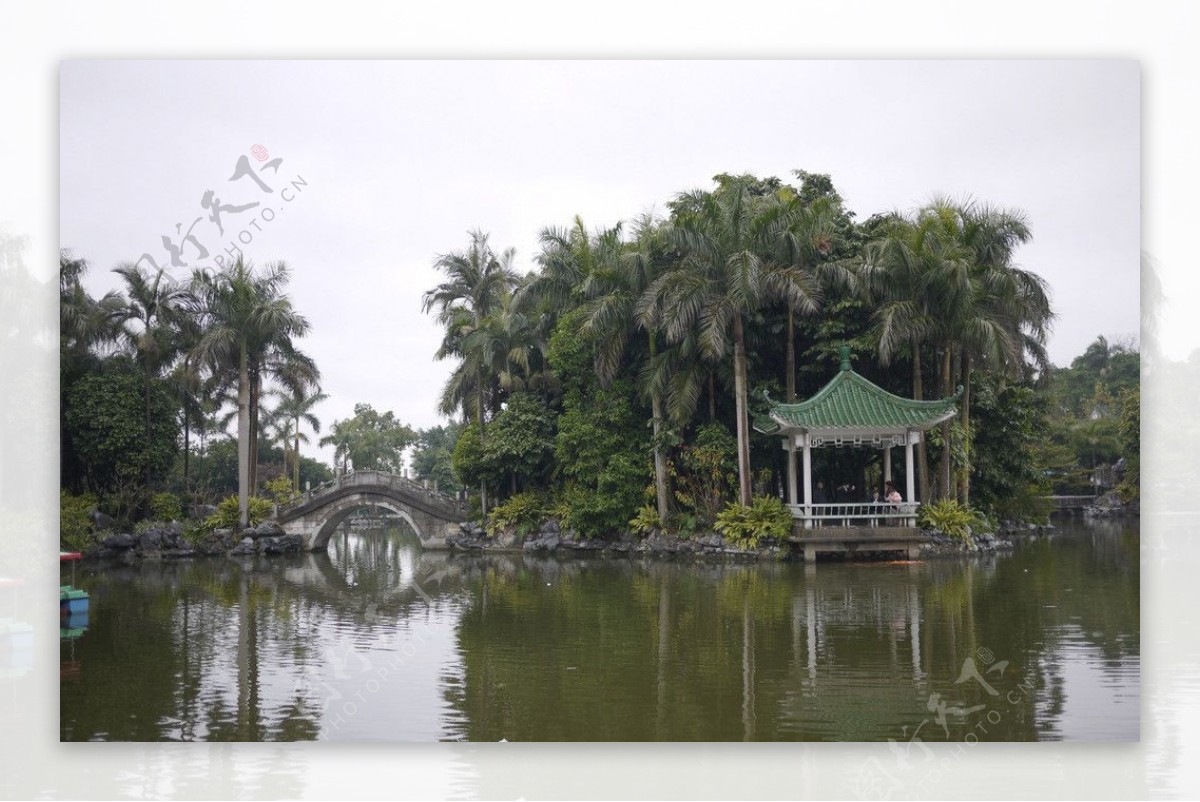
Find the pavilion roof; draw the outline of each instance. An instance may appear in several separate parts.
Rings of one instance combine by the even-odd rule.
[[[855,372],[850,367],[848,348],[842,348],[841,370],[827,385],[809,399],[794,403],[775,402],[768,397],[770,408],[767,415],[755,416],[754,428],[768,435],[787,431],[834,432],[850,430],[891,431],[926,430],[956,414],[962,387],[952,396],[940,400],[922,401],[903,398],[881,388]]]

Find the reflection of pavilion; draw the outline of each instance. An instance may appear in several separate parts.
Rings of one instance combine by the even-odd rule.
[[[828,527],[847,527],[914,526],[918,507],[913,466],[913,446],[921,441],[922,433],[955,415],[961,390],[951,397],[934,401],[904,399],[877,386],[851,369],[848,346],[841,349],[841,370],[827,385],[809,399],[795,403],[770,402],[769,412],[755,421],[755,428],[763,433],[780,435],[788,455],[788,503],[801,528]],[[904,475],[906,492],[900,505],[880,501],[854,500],[840,503],[814,502],[812,488],[812,448],[827,447],[864,446],[883,449],[883,479],[890,481],[892,477],[892,447],[904,446]],[[802,494],[797,487],[797,451],[802,457]]]

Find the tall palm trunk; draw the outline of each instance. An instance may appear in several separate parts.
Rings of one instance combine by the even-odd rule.
[[[243,528],[248,526],[250,475],[250,416],[249,412],[250,396],[250,380],[248,371],[246,347],[244,341],[240,348],[238,398],[238,465],[239,521]]]
[[[299,491],[300,467],[299,447],[300,441],[300,434],[299,430],[300,424],[300,418],[298,414],[295,419],[294,450],[293,454],[294,458],[293,473],[293,490]]]
[[[714,422],[716,417],[715,404],[715,388],[714,371],[710,369],[707,376],[708,396],[708,419],[709,423]]]
[[[259,445],[259,422],[258,417],[261,388],[261,377],[256,369],[250,375],[249,416],[250,445],[249,460],[249,486],[251,494],[256,494],[258,485],[258,477],[257,473]]]
[[[151,483],[152,479],[150,454],[151,450],[151,409],[150,405],[151,373],[150,356],[147,352],[145,364],[144,391],[144,421],[145,453],[145,503],[149,505]]]
[[[478,376],[479,384],[477,390],[476,406],[477,422],[479,429],[479,435],[481,446],[485,440],[484,424],[484,409],[483,386],[484,376],[481,369]],[[481,499],[481,516],[486,519],[488,507],[487,490],[486,479],[481,479],[480,487]]]
[[[917,466],[919,485],[917,492],[917,499],[927,500],[931,497],[929,478],[927,445],[926,438],[922,435],[917,447]],[[920,344],[914,337],[912,345],[913,357],[913,399],[919,401],[923,400],[923,381]],[[916,499],[908,499],[912,502]]]
[[[747,391],[746,360],[743,329],[741,315],[734,313],[734,355],[735,389],[739,473],[740,503],[748,507],[752,502],[749,449],[749,437],[747,411]]]
[[[189,492],[189,472],[190,450],[190,417],[186,385],[181,388],[181,408],[183,416],[184,442],[183,483],[185,497]],[[183,365],[182,381],[187,383],[189,374],[189,358],[185,353]]]
[[[941,472],[941,483],[940,498],[951,499],[952,456],[951,439],[951,425],[949,420],[942,423],[943,449]],[[952,347],[948,344],[943,352],[942,365],[943,397],[950,395],[952,382]]]
[[[653,445],[653,454],[655,477],[657,509],[660,523],[665,525],[669,514],[669,500],[665,456],[662,452],[661,439],[662,420],[663,418],[661,398],[657,392],[653,392],[651,400],[652,407]],[[652,361],[658,355],[654,333],[649,333],[649,350]]]
[[[972,465],[972,437],[970,427],[970,383],[971,359],[968,351],[965,347],[961,354],[961,377],[963,388],[963,395],[961,403],[961,415],[964,438],[963,444],[965,459],[965,468],[959,480],[959,499],[964,505],[969,504],[970,476]]]
[[[786,401],[790,403],[796,400],[796,367],[794,311],[789,305],[787,324],[786,373]]]

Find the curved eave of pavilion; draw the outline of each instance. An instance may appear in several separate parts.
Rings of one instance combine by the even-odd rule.
[[[753,425],[756,430],[766,434],[784,434],[805,432],[822,434],[861,433],[884,434],[926,430],[955,416],[964,389],[960,386],[954,395],[939,400],[921,401],[901,397],[884,390],[845,366],[824,388],[807,400],[795,403],[779,403],[766,399],[772,404],[768,414],[756,416]]]

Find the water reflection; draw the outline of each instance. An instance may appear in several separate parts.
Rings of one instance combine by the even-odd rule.
[[[88,567],[78,583],[92,594],[94,611],[87,634],[71,644],[78,675],[61,683],[61,737],[66,740],[825,740],[908,741],[1015,740],[1137,738],[1140,660],[1137,529],[1108,525],[1026,540],[1010,555],[909,564],[823,563],[816,568],[788,564],[678,563],[599,558],[563,560],[517,554],[470,556],[423,552],[410,531],[339,532],[324,555]]]

